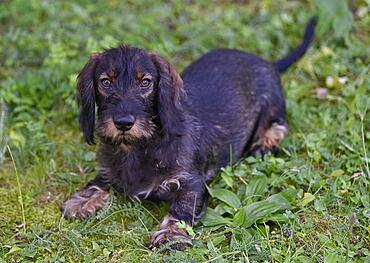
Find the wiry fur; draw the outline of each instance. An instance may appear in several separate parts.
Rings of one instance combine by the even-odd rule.
[[[108,191],[102,189],[97,186],[89,186],[71,196],[67,201],[63,203],[62,208],[64,212],[64,216],[68,218],[84,218],[93,215],[96,211],[104,206],[109,196]]]
[[[180,223],[179,219],[175,218],[171,214],[167,214],[160,225],[160,229],[152,234],[150,242],[150,248],[158,247],[163,244],[170,241],[177,241],[170,245],[172,249],[183,250],[188,246],[192,244],[187,231],[185,227],[180,228],[178,225]]]
[[[284,70],[300,56],[304,53],[312,39],[313,30],[311,27],[298,51],[276,63],[270,63],[256,56],[237,50],[221,49],[210,52],[191,64],[180,76],[168,62],[157,54],[132,47],[120,46],[92,56],[79,75],[78,84],[78,95],[80,106],[80,118],[81,128],[88,143],[94,143],[95,107],[97,105],[97,122],[96,133],[99,137],[100,143],[98,158],[100,167],[97,177],[83,190],[74,195],[61,206],[65,216],[84,217],[94,213],[96,209],[102,206],[110,187],[125,195],[135,199],[163,200],[170,203],[169,214],[161,225],[160,230],[152,235],[151,246],[156,246],[180,236],[188,239],[187,231],[178,227],[176,222],[182,221],[189,225],[197,224],[204,213],[207,203],[206,184],[211,181],[222,167],[230,163],[230,156],[234,163],[245,155],[276,150],[280,142],[287,133],[285,118],[285,102],[280,86],[279,70]],[[123,131],[114,121],[117,116],[128,114],[135,117],[135,121],[131,129]],[[151,80],[150,84],[144,88],[144,76],[149,76]],[[91,198],[94,205],[86,205]]]

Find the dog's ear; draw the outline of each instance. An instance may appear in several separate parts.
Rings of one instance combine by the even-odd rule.
[[[98,53],[93,53],[90,58],[81,71],[78,76],[77,83],[77,98],[79,105],[80,109],[79,118],[80,123],[80,127],[84,135],[85,139],[88,144],[94,144],[94,138],[95,116],[95,101],[94,78],[95,68],[100,56]]]
[[[157,68],[159,74],[158,93],[158,103],[157,107],[158,113],[162,127],[165,133],[175,135],[181,134],[182,130],[181,125],[183,121],[183,116],[179,99],[182,92],[183,82],[178,72],[162,57],[155,53],[149,53],[151,57],[153,62]]]

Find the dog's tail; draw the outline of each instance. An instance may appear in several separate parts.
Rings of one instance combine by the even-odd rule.
[[[318,20],[317,16],[313,16],[310,20],[306,27],[304,36],[302,41],[300,45],[292,52],[281,59],[275,62],[273,62],[274,67],[278,70],[279,73],[282,73],[286,71],[291,65],[297,61],[304,55],[312,41],[313,41],[315,33],[314,30]]]

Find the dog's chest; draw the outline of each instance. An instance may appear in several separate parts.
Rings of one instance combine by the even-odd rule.
[[[178,176],[175,172],[176,168],[168,165],[164,165],[161,161],[145,156],[138,156],[130,157],[126,156],[121,160],[116,160],[110,163],[111,178],[110,179],[114,188],[123,195],[131,197],[135,199],[144,199],[151,198],[155,199],[168,200],[172,198],[173,193],[180,189],[181,185],[181,182]]]

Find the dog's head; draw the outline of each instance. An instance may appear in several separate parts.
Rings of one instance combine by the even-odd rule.
[[[135,48],[120,46],[98,54],[93,54],[78,76],[77,86],[78,90],[78,99],[80,107],[80,125],[86,140],[90,144],[94,143],[95,115],[95,105],[97,105],[97,134],[102,138],[116,144],[132,144],[141,140],[146,140],[152,137],[154,133],[175,134],[179,132],[178,126],[180,111],[179,99],[182,88],[182,79],[173,67],[159,55]]]

